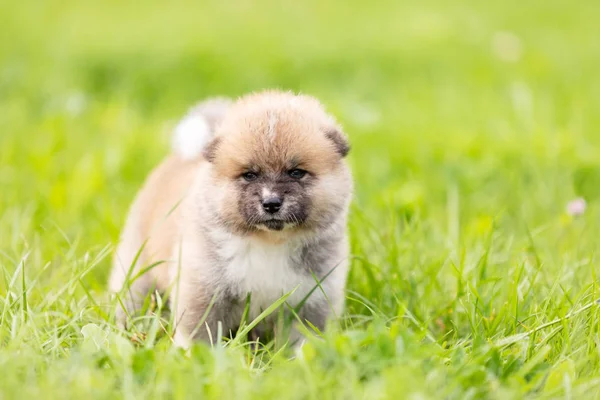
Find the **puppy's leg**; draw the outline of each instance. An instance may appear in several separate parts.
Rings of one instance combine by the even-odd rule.
[[[327,305],[321,302],[306,303],[302,308],[294,313],[286,311],[284,320],[279,320],[275,327],[274,333],[277,347],[285,344],[293,350],[297,351],[302,347],[306,340],[304,333],[305,330],[312,331],[311,325],[318,329],[321,333],[324,330],[328,319],[331,313]]]
[[[227,336],[231,334],[239,322],[242,307],[230,299],[191,280],[186,279],[182,276],[173,296],[175,313],[175,330],[174,341],[177,346],[188,348],[194,340],[199,340],[213,344],[219,341],[219,333]]]
[[[172,305],[174,314],[174,322],[175,332],[174,339],[175,345],[186,349],[190,347],[194,339],[199,339],[211,342],[216,332],[217,326],[209,320],[207,312],[209,309],[211,299],[199,290],[198,286],[184,279],[179,279],[174,288]]]
[[[344,289],[345,285],[346,264],[341,264],[329,275],[319,282],[319,286],[310,296],[300,310],[296,310],[299,320],[294,318],[289,336],[289,344],[296,350],[302,347],[306,339],[299,328],[301,324],[305,324],[310,332],[311,330],[310,325],[314,326],[318,331],[323,332],[329,320],[341,317],[344,309],[345,295]]]
[[[325,330],[327,322],[331,315],[331,311],[329,308],[328,304],[320,302],[316,304],[308,304],[301,310],[300,314],[301,322],[306,325],[309,323],[321,332]],[[295,321],[290,339],[293,346],[297,347],[301,347],[305,340],[305,339],[298,329],[299,321]],[[310,326],[308,330],[311,330]]]
[[[120,301],[117,301],[115,316],[117,324],[120,328],[124,329],[128,327],[128,320],[138,315],[143,308],[148,298],[154,291],[156,287],[152,278],[147,274],[136,279],[133,283],[125,285],[122,290],[115,293],[120,296]]]
[[[141,244],[126,235],[118,248],[115,256],[109,282],[109,289],[115,296],[119,296],[121,301],[117,302],[115,315],[117,324],[122,328],[127,327],[127,317],[135,315],[141,308],[147,296],[153,288],[154,283],[151,274],[146,273],[139,277],[135,278],[141,268],[143,257],[140,250]]]

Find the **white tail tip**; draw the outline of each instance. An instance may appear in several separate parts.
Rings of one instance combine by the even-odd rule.
[[[175,128],[173,139],[173,151],[185,160],[189,160],[197,158],[210,140],[212,136],[211,128],[206,120],[201,114],[195,113],[184,117]]]

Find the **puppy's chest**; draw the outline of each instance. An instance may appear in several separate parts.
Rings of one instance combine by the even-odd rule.
[[[314,280],[310,274],[306,273],[296,260],[295,251],[291,246],[283,245],[271,245],[247,239],[234,238],[222,244],[219,249],[219,254],[224,261],[223,276],[229,288],[238,298],[242,299],[251,293],[251,308],[256,312],[265,309],[282,296],[296,289],[294,293],[287,300],[292,303],[298,303],[314,285]]]

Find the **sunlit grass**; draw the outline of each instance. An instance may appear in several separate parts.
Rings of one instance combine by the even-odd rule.
[[[600,182],[600,49],[597,2],[441,2],[260,2],[216,2],[202,6],[189,2],[133,4],[72,2],[0,3],[0,398],[344,398],[593,398],[600,397],[600,354],[597,265]],[[256,353],[243,335],[210,348],[199,344],[187,354],[173,347],[168,312],[146,317],[127,333],[118,329],[111,318],[115,305],[105,291],[111,255],[130,202],[149,170],[167,153],[171,127],[195,100],[212,95],[236,95],[267,87],[289,88],[318,96],[339,119],[353,141],[350,159],[357,184],[350,222],[352,261],[347,297],[347,313],[320,337],[312,339],[296,357],[268,343]],[[583,195],[588,207],[582,216],[567,215],[566,204]]]

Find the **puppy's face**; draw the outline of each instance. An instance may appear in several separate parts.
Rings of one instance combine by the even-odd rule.
[[[218,131],[218,136],[206,149],[205,156],[212,165],[210,188],[205,199],[220,222],[238,232],[252,233],[319,229],[330,225],[346,212],[351,195],[352,185],[350,173],[344,159],[348,151],[348,145],[344,135],[315,99],[284,93],[265,93],[241,99],[230,111]]]

